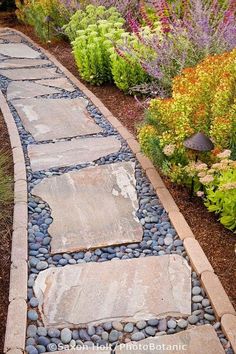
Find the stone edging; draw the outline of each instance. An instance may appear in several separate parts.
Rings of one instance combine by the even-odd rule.
[[[27,262],[27,230],[28,218],[27,195],[27,188],[25,162],[20,139],[16,125],[6,101],[1,91],[0,92],[0,106],[8,131],[12,150],[14,167],[14,200],[13,223],[11,258],[10,280],[9,295],[9,303],[6,328],[4,351],[10,354],[20,354],[24,350],[25,344],[25,340],[27,309],[27,281],[28,277]]]
[[[139,144],[135,138],[90,90],[70,73],[53,55],[30,39],[29,37],[18,31],[10,28],[4,28],[4,30],[14,31],[38,48],[86,95],[127,142],[146,174],[154,188],[159,199],[168,213],[169,217],[179,236],[183,243],[190,260],[192,267],[201,278],[202,285],[203,285],[215,311],[217,317],[222,323],[222,330],[231,343],[233,349],[236,354],[236,313],[218,277],[214,272],[212,267],[199,243],[196,239],[191,229],[162,180],[151,161],[141,153],[141,149]],[[13,312],[11,305],[14,301],[21,301],[23,311],[23,301],[25,310],[24,318],[26,324],[26,312],[25,293],[27,289],[22,290],[21,284],[18,294],[13,291],[13,283],[11,280],[10,290],[19,297],[14,296],[9,307],[7,326],[7,334],[9,334],[6,338],[5,345],[5,351],[11,348],[23,348],[19,346],[8,345],[10,338],[12,338],[12,344],[15,343],[15,337],[11,336],[13,324],[17,330],[17,325],[14,320],[10,319],[10,316]],[[12,256],[18,260],[21,258],[22,262],[25,262],[27,258],[26,252],[22,245],[17,247],[17,253],[13,247]],[[17,214],[21,220],[27,206],[24,200],[16,204],[14,209],[20,203],[21,206]],[[16,147],[19,147],[23,154],[17,131],[13,135],[17,141]],[[17,130],[15,123],[13,128],[12,116],[7,118],[11,122],[9,132],[11,138],[10,130]],[[25,326],[21,321],[20,327],[25,337]],[[21,351],[8,351],[9,354],[19,354],[22,352]],[[18,175],[23,167],[22,163],[16,171]],[[16,305],[15,315],[19,309],[18,304],[13,303],[12,307]],[[0,107],[4,99],[1,93],[0,100]],[[9,117],[8,105],[5,109]],[[27,238],[24,243],[24,248],[27,243]],[[18,333],[19,340],[20,342],[20,333]],[[12,317],[17,319],[16,315]],[[21,338],[21,344],[24,338]],[[27,237],[27,233],[23,237]],[[14,151],[15,146],[12,146]],[[24,158],[23,156],[17,158]],[[19,194],[17,192],[17,199]],[[27,214],[25,219],[27,221]],[[17,200],[15,195],[15,201]]]

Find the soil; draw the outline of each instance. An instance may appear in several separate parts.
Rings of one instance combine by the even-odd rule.
[[[13,201],[9,204],[2,204],[0,200],[0,267],[0,353],[3,353],[3,349],[5,332],[5,327],[7,315],[8,301],[9,288],[10,270],[11,246],[12,223],[13,215]],[[11,153],[11,149],[7,129],[0,110],[0,152],[6,153],[9,157],[9,166],[7,174],[13,177],[13,165]]]
[[[169,178],[163,177],[166,185],[193,231],[197,240],[198,240],[212,265],[215,272],[219,277],[231,301],[236,309],[236,268],[235,245],[236,239],[235,234],[225,228],[218,222],[217,218],[214,214],[209,213],[199,198],[194,198],[190,203],[189,198],[189,191],[181,186],[176,185],[170,182]],[[139,123],[142,122],[144,115],[144,108],[137,101],[134,97],[125,94],[112,85],[105,85],[98,87],[93,86],[83,81],[79,76],[71,51],[70,43],[63,41],[47,44],[42,43],[35,35],[30,27],[18,23],[13,13],[7,13],[0,15],[0,26],[6,26],[14,28],[26,34],[43,47],[51,52],[58,60],[90,89],[104,104],[131,132],[135,134]]]

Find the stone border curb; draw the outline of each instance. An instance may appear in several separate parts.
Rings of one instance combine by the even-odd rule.
[[[180,238],[183,242],[193,268],[201,277],[202,282],[219,319],[222,318],[222,325],[225,335],[231,343],[235,350],[236,342],[235,338],[236,322],[235,312],[231,303],[219,279],[214,273],[214,271],[203,250],[194,235],[190,227],[183,216],[170,193],[159,175],[150,159],[143,155],[139,144],[136,139],[122,124],[89,89],[70,73],[51,53],[40,46],[24,34],[16,30],[9,28],[3,29],[13,31],[21,36],[44,53],[52,63],[60,69],[92,102],[100,111],[104,116],[118,131],[126,141],[138,160],[153,186],[160,201],[167,212],[171,221],[176,229]],[[14,137],[14,147],[19,147],[17,137]]]
[[[223,331],[228,338],[235,353],[236,353],[236,316],[230,314],[227,314],[223,315],[221,320],[222,328]]]
[[[13,226],[11,255],[10,283],[9,290],[9,303],[6,327],[4,349],[4,353],[13,354],[20,354],[23,352],[25,345],[26,321],[27,313],[27,281],[28,277],[27,260],[27,254],[28,250],[27,243],[27,231],[28,217],[27,194],[26,170],[23,150],[17,128],[13,117],[6,101],[1,91],[0,92],[0,108],[8,130],[12,150],[14,169],[14,199]]]

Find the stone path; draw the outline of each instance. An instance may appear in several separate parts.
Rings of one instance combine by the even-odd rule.
[[[28,319],[26,351],[31,354],[67,349],[64,353],[73,353],[74,346],[84,346],[83,353],[111,353],[111,344],[117,344],[116,353],[146,353],[156,352],[164,353],[167,346],[169,353],[210,354],[232,353],[230,346],[221,331],[210,303],[196,273],[191,271],[184,247],[141,167],[126,142],[79,89],[42,53],[13,32],[0,35],[0,75],[1,89],[6,98],[18,128],[24,150],[27,173],[29,220],[28,229],[29,257],[28,300]],[[106,351],[98,349],[101,345],[106,346]],[[96,350],[89,349],[92,345],[98,346]]]

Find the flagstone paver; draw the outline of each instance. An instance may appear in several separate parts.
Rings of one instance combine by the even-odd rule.
[[[70,252],[92,248],[125,243],[130,243],[142,240],[143,229],[135,215],[138,208],[137,194],[135,188],[134,164],[130,162],[123,162],[121,163],[92,167],[87,168],[79,171],[75,171],[59,176],[52,177],[42,181],[33,189],[32,193],[48,203],[52,211],[53,222],[49,228],[49,232],[52,238],[51,245],[51,253]],[[65,214],[65,210],[70,211]]]
[[[54,167],[58,167],[74,165],[97,160],[99,158],[119,151],[121,144],[119,140],[113,137],[107,137],[105,138],[101,137],[97,138],[73,139],[72,141],[68,141],[52,143],[40,145],[29,145],[28,150],[32,170],[35,171],[42,170],[46,170]]]
[[[75,89],[71,83],[69,82],[67,78],[63,77],[59,78],[53,79],[47,79],[38,81],[38,83],[43,84],[41,85],[51,86],[63,89],[70,92],[73,92]]]
[[[6,56],[18,58],[36,58],[40,56],[40,54],[39,52],[34,50],[25,44],[23,43],[10,43],[8,44],[0,44],[0,54],[6,55]]]
[[[52,94],[62,92],[59,90],[55,89],[37,84],[33,82],[27,81],[18,81],[14,82],[14,81],[8,85],[7,92],[7,99],[10,100],[16,99],[29,98],[41,95]]]
[[[68,99],[36,99],[25,99],[14,102],[14,106],[21,118],[26,130],[30,132],[36,140],[50,140],[89,134],[93,134],[101,132],[103,130],[97,125],[96,125],[86,110],[87,102],[84,98]]]
[[[0,35],[0,39],[3,39],[13,43],[20,43],[22,39],[19,35],[12,34],[6,33],[7,34],[2,34]]]
[[[152,338],[148,338],[137,343],[133,342],[116,348],[116,354],[149,354],[153,353],[164,354],[168,353],[171,354],[184,354],[182,353],[191,354],[223,354],[225,353],[219,340],[212,326],[208,325],[204,325],[202,326],[194,327],[190,329],[170,336],[170,335],[159,336]]]
[[[60,75],[61,74],[57,73],[55,68],[25,68],[27,69],[22,68],[18,68],[13,70],[11,69],[4,69],[0,70],[0,75],[6,76],[8,78],[12,80],[23,80],[27,79],[29,80],[47,78],[47,77],[51,78],[55,77],[59,77]]]
[[[185,259],[178,255],[167,255],[162,257],[151,257],[111,262],[81,264],[59,268],[51,268],[41,272],[35,282],[34,290],[40,304],[39,308],[45,326],[61,328],[66,326],[73,327],[85,324],[96,324],[108,321],[118,320],[131,321],[145,320],[171,315],[189,315],[191,311],[191,271]]]
[[[29,67],[45,65],[51,64],[49,63],[51,62],[45,59],[29,59],[19,58],[17,59],[11,58],[6,59],[5,57],[4,61],[0,62],[0,69],[13,68],[18,68]],[[1,56],[0,58],[1,60]]]

